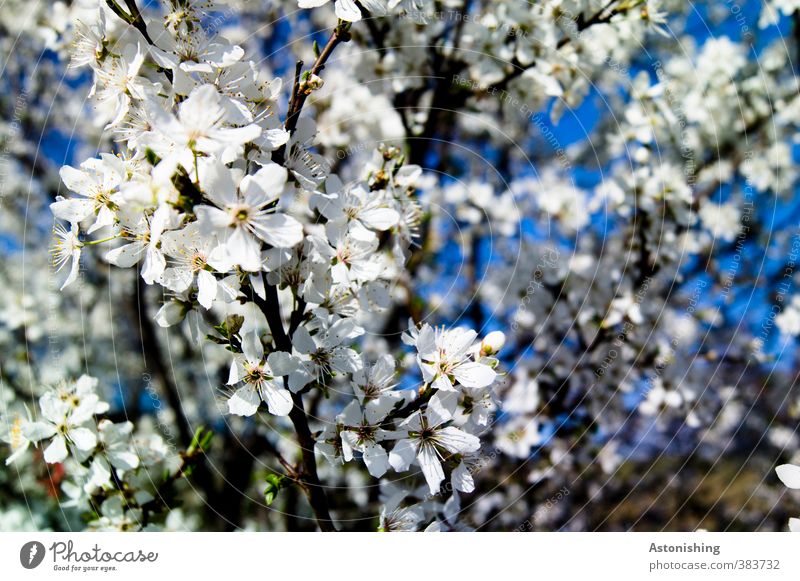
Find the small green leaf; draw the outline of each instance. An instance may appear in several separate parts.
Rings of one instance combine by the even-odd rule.
[[[273,473],[270,473],[265,476],[266,484],[264,491],[264,496],[265,502],[268,506],[272,504],[277,496],[278,492],[285,486],[284,482],[286,477],[282,475]]]

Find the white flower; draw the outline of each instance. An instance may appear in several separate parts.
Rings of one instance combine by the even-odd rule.
[[[355,236],[345,227],[330,222],[326,228],[327,240],[317,236],[310,238],[315,250],[332,265],[331,276],[334,283],[349,287],[354,284],[359,285],[365,282],[375,280],[380,275],[382,267],[380,263],[374,259],[379,243],[376,237],[367,240]]]
[[[340,19],[349,22],[356,22],[361,20],[362,15],[358,5],[354,0],[334,0],[334,8],[336,16]],[[386,14],[386,4],[385,0],[361,0],[360,3],[368,12],[376,16],[381,16]],[[330,0],[298,0],[298,6],[301,8],[315,8],[327,4]]]
[[[364,361],[361,367],[353,373],[351,385],[359,402],[363,404],[368,401],[382,397],[391,397],[398,393],[392,391],[397,383],[395,373],[395,362],[391,355],[383,354],[371,365]]]
[[[11,449],[11,454],[4,463],[8,466],[24,454],[29,447],[31,442],[24,434],[24,428],[30,420],[19,413],[5,416],[0,424],[0,440],[8,444]]]
[[[704,227],[711,232],[714,238],[719,238],[726,241],[731,241],[735,239],[739,232],[740,228],[740,211],[734,204],[722,204],[706,203],[700,208],[699,215]]]
[[[469,355],[473,351],[477,332],[460,328],[449,330],[442,328],[436,329],[425,323],[418,333],[415,342],[418,353],[417,359],[425,382],[437,389],[454,391],[454,384],[458,383],[466,387],[483,388],[492,384],[497,373],[488,365],[473,360]]]
[[[111,477],[111,467],[121,470],[133,470],[139,466],[139,458],[132,449],[132,442],[131,435],[134,425],[130,422],[115,424],[105,418],[98,423],[99,445],[99,453],[94,456],[90,470],[90,476],[87,486],[101,487],[108,483]]]
[[[405,472],[414,460],[419,464],[428,484],[431,494],[437,494],[445,477],[441,462],[444,458],[443,454],[465,454],[477,451],[481,444],[477,437],[452,426],[444,426],[452,417],[444,403],[438,400],[438,393],[431,398],[425,413],[415,412],[401,423],[398,430],[402,438],[396,444],[390,454],[389,461],[392,467],[399,472]]]
[[[78,238],[79,230],[78,225],[72,222],[69,231],[59,224],[54,225],[54,231],[55,239],[52,246],[53,262],[56,268],[56,272],[60,272],[66,264],[71,262],[70,270],[68,275],[61,287],[62,290],[76,280],[79,272],[81,251],[83,245]]]
[[[74,408],[66,401],[60,398],[53,392],[49,392],[40,397],[39,404],[44,421],[31,422],[24,427],[24,436],[34,442],[52,438],[51,442],[44,452],[44,458],[47,463],[54,463],[63,462],[67,457],[68,453],[67,444],[72,445],[78,451],[86,454],[92,451],[97,443],[97,438],[94,432],[85,426],[93,417],[97,402],[95,398],[88,397]]]
[[[123,498],[121,494],[116,494],[104,500],[100,508],[100,516],[97,520],[93,521],[88,524],[88,529],[95,531],[137,531],[141,529],[142,525],[142,511],[138,508],[125,508],[129,505]]]
[[[241,127],[232,127],[228,125],[233,114],[222,105],[222,98],[214,85],[207,84],[194,89],[186,100],[179,105],[177,118],[164,110],[160,102],[150,99],[148,103],[149,111],[153,118],[154,130],[143,145],[148,145],[163,158],[159,165],[164,164],[167,174],[179,164],[190,172],[194,170],[196,154],[219,155],[223,162],[232,161],[242,149],[244,144],[259,138],[262,129],[257,125],[252,123]]]
[[[141,276],[147,284],[152,284],[161,278],[165,268],[166,261],[160,246],[161,236],[166,229],[175,227],[178,223],[177,211],[165,204],[158,207],[151,217],[140,216],[138,222],[125,228],[124,233],[132,241],[108,252],[106,258],[110,263],[122,268],[128,268],[138,263],[144,254]]]
[[[354,187],[346,191],[338,177],[332,175],[326,179],[326,194],[316,196],[314,201],[321,214],[327,219],[340,226],[344,226],[353,237],[368,241],[376,237],[372,230],[385,231],[397,224],[400,218],[399,214],[395,209],[388,207],[387,202],[381,199],[377,192],[368,192],[361,186]]]
[[[324,381],[326,376],[338,373],[354,373],[358,368],[359,362],[356,352],[343,344],[347,341],[361,335],[364,331],[352,319],[342,318],[330,322],[319,320],[320,328],[314,336],[305,325],[301,325],[295,332],[292,338],[293,347],[301,356],[301,364],[289,375],[289,388],[293,391],[297,391],[312,381]]]
[[[784,310],[781,314],[776,317],[775,323],[782,333],[792,336],[796,336],[800,335],[800,295],[793,297],[790,304]]]
[[[216,206],[201,205],[194,208],[203,234],[215,234],[226,248],[229,261],[248,271],[257,271],[261,269],[261,240],[275,247],[289,248],[303,240],[303,226],[292,217],[276,211],[275,207],[284,189],[287,177],[287,170],[275,164],[268,164],[253,175],[242,178],[237,188],[231,170],[218,163],[203,164],[201,184],[206,195]]]
[[[100,89],[94,93],[100,104],[110,103],[114,105],[113,117],[108,127],[114,127],[120,123],[128,112],[132,98],[143,99],[145,95],[143,80],[139,76],[139,71],[144,62],[145,54],[140,46],[131,44],[125,47],[121,58],[108,58],[103,65],[95,69],[96,85],[100,85]]]
[[[354,451],[361,452],[365,464],[370,474],[374,477],[381,477],[389,468],[388,453],[379,443],[388,437],[387,432],[379,427],[381,423],[391,410],[396,402],[394,398],[383,397],[368,401],[363,407],[354,399],[337,418],[337,422],[343,424],[343,428],[341,432],[343,457],[346,462],[352,460]]]
[[[69,67],[76,68],[89,64],[93,65],[98,62],[104,50],[104,40],[106,32],[105,12],[101,8],[98,12],[98,17],[97,21],[89,25],[80,21],[76,22],[74,35],[70,50],[71,58]]]
[[[601,325],[604,328],[610,328],[615,326],[624,320],[628,320],[632,323],[637,325],[642,323],[643,319],[641,312],[639,299],[631,292],[626,292],[612,301],[610,305],[606,316]]]
[[[66,165],[60,169],[60,176],[67,189],[83,197],[65,199],[61,196],[49,206],[55,217],[77,225],[96,213],[96,220],[86,233],[90,234],[103,227],[112,225],[115,221],[114,206],[111,200],[111,195],[125,179],[127,171],[123,160],[111,154],[102,154],[100,158],[91,158],[81,164],[81,170]]]
[[[523,459],[528,457],[530,452],[531,447],[541,444],[542,438],[539,432],[539,422],[535,419],[530,419],[523,416],[519,416],[498,426],[496,430],[495,440],[496,446],[500,451],[512,457]]]
[[[182,293],[188,290],[196,279],[198,291],[197,300],[205,309],[210,309],[221,285],[213,274],[212,269],[221,272],[228,272],[232,267],[227,261],[226,254],[215,238],[201,235],[198,222],[193,222],[181,230],[176,230],[165,233],[162,237],[162,250],[172,260],[172,265],[166,267],[159,282],[167,288],[177,293]]]
[[[416,531],[420,522],[424,519],[424,512],[421,506],[403,507],[397,507],[391,510],[386,506],[382,506],[379,518],[380,522],[378,530],[384,532],[401,532]]]
[[[286,416],[292,411],[293,404],[290,392],[279,385],[274,378],[289,374],[293,367],[290,355],[282,352],[270,353],[265,362],[263,346],[259,337],[255,330],[244,334],[242,341],[243,356],[237,356],[232,363],[229,375],[228,385],[245,384],[234,392],[228,401],[228,411],[234,415],[247,416],[254,415],[262,401],[266,402],[270,413],[277,416]]]

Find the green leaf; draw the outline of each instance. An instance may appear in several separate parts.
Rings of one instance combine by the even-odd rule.
[[[264,496],[265,502],[268,506],[272,504],[277,496],[278,492],[285,487],[286,476],[274,473],[270,473],[265,476],[266,484],[264,491]]]

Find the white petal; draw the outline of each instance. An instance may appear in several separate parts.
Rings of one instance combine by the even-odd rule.
[[[398,472],[404,472],[408,470],[415,457],[415,446],[413,442],[407,439],[404,439],[397,442],[389,455],[389,462],[393,469]]]
[[[359,214],[359,219],[368,227],[378,230],[386,230],[398,223],[400,216],[396,210],[389,208],[378,208],[365,211]]]
[[[438,426],[452,419],[457,407],[459,395],[457,391],[439,391],[431,397],[427,407],[426,414],[432,426]]]
[[[227,385],[233,385],[240,382],[244,374],[244,369],[238,359],[233,359],[229,372],[229,376],[228,378]]]
[[[448,357],[456,359],[461,357],[466,354],[477,338],[477,332],[473,330],[466,330],[459,328],[446,333],[443,339],[444,346]]]
[[[382,397],[368,401],[365,406],[364,415],[367,422],[371,425],[377,425],[384,419],[397,403],[397,399],[390,397]]]
[[[275,163],[269,163],[252,176],[246,176],[242,181],[240,185],[240,191],[248,202],[253,205],[261,204],[278,198],[283,191],[288,177],[288,173],[286,169]]]
[[[258,236],[273,246],[281,248],[290,248],[303,241],[303,227],[297,220],[290,216],[280,213],[264,215],[253,221],[253,226]]]
[[[452,453],[467,453],[477,451],[480,447],[480,441],[478,437],[467,433],[457,428],[450,426],[437,431],[437,441],[445,448]]]
[[[800,489],[800,466],[787,464],[776,467],[776,471],[778,476],[783,483],[788,487],[794,489]]]
[[[84,488],[87,489],[91,489],[91,487],[101,487],[110,482],[111,474],[109,465],[105,458],[99,457],[95,457],[90,467],[90,474],[89,481]]]
[[[194,208],[200,230],[203,234],[210,235],[216,230],[222,230],[228,227],[231,221],[230,215],[224,211],[212,206],[204,205],[199,205]]]
[[[106,260],[110,263],[121,268],[129,268],[136,264],[141,258],[146,246],[143,242],[138,241],[121,246],[110,251],[106,255]]]
[[[429,487],[431,494],[435,494],[439,492],[441,483],[444,478],[444,472],[436,452],[432,445],[423,445],[417,457],[417,458]]]
[[[132,470],[139,466],[139,459],[137,455],[131,451],[122,449],[122,450],[108,451],[108,459],[115,468],[122,470]]]
[[[244,270],[252,272],[258,271],[261,267],[260,246],[256,239],[242,227],[238,227],[233,229],[229,236],[225,241],[225,246],[227,249],[232,262],[239,265]]]
[[[260,363],[263,357],[264,352],[261,340],[256,331],[251,331],[244,334],[242,338],[242,346],[243,352],[247,360],[252,363]]]
[[[186,313],[182,304],[176,301],[169,301],[160,308],[155,317],[157,324],[162,327],[169,327],[178,323],[184,319]]]
[[[367,11],[368,10],[372,15],[381,16],[386,14],[385,0],[361,0],[361,3]]]
[[[370,474],[374,477],[378,478],[384,475],[390,466],[386,450],[378,444],[371,442],[364,444],[363,457],[366,466]]]
[[[59,435],[55,437],[49,446],[44,450],[44,458],[47,463],[56,463],[63,462],[67,457],[67,450],[65,438]]]
[[[200,270],[198,273],[198,301],[205,309],[210,309],[217,294],[217,281],[213,274],[205,270]]]
[[[270,413],[277,416],[285,416],[289,414],[293,408],[293,403],[291,395],[288,390],[279,388],[272,382],[265,382],[262,388],[262,395],[267,404]]]
[[[56,218],[67,221],[71,223],[79,223],[91,215],[94,211],[96,203],[90,199],[78,199],[73,198],[69,199],[62,199],[52,203],[49,208]]]
[[[144,281],[148,284],[152,284],[161,278],[166,266],[166,260],[163,253],[151,244],[145,255],[145,259],[142,266],[142,271],[141,275]]]
[[[254,388],[250,386],[246,386],[241,388],[234,393],[228,401],[228,411],[232,414],[242,416],[251,416],[255,414],[261,401],[261,398]]]
[[[465,362],[458,366],[453,371],[453,375],[460,384],[466,387],[473,388],[480,388],[487,387],[493,383],[497,373],[487,365],[475,362]]]
[[[314,379],[313,375],[303,366],[299,366],[296,370],[292,371],[289,377],[288,386],[291,391],[295,393],[304,387]]]
[[[337,17],[348,22],[356,22],[361,20],[361,11],[353,0],[335,0],[335,12]]]
[[[294,348],[300,353],[309,354],[315,351],[317,347],[315,342],[309,332],[304,326],[299,326],[293,335],[292,339]]]
[[[91,450],[97,445],[97,437],[92,431],[87,428],[81,427],[77,427],[69,430],[68,434],[70,439],[75,445],[78,450],[87,451]]]
[[[425,359],[427,359],[437,353],[437,348],[435,338],[435,333],[432,327],[426,323],[419,331],[416,341],[416,348],[420,355]]]
[[[72,254],[72,261],[69,274],[60,288],[62,291],[69,285],[74,282],[77,278],[79,273],[80,259],[80,249],[75,249]]]
[[[278,351],[268,354],[267,362],[272,372],[272,375],[276,377],[288,375],[297,368],[297,361],[289,353]]]
[[[191,270],[187,268],[172,267],[165,269],[161,279],[161,284],[167,288],[177,293],[180,293],[188,289],[193,280],[193,274]]]
[[[475,488],[473,478],[471,474],[464,463],[462,461],[452,473],[451,478],[454,489],[462,492],[469,493],[473,492]]]
[[[342,457],[346,463],[352,460],[354,455],[353,452],[358,445],[358,436],[354,432],[348,431],[343,431],[341,434],[341,441]]]
[[[85,195],[89,195],[91,188],[97,183],[87,173],[71,166],[65,166],[60,169],[59,174],[64,185],[71,191]]]
[[[33,442],[37,442],[43,439],[49,438],[55,435],[57,431],[54,425],[44,422],[32,422],[23,426],[23,435],[29,440]]]

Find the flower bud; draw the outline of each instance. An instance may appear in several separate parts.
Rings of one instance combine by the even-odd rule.
[[[307,78],[303,81],[302,81],[300,89],[306,94],[309,94],[314,91],[319,89],[323,86],[324,82],[322,78],[315,74],[309,74]]]
[[[495,331],[490,333],[482,340],[480,352],[481,356],[490,356],[496,354],[503,348],[506,339],[504,333],[500,331]]]

